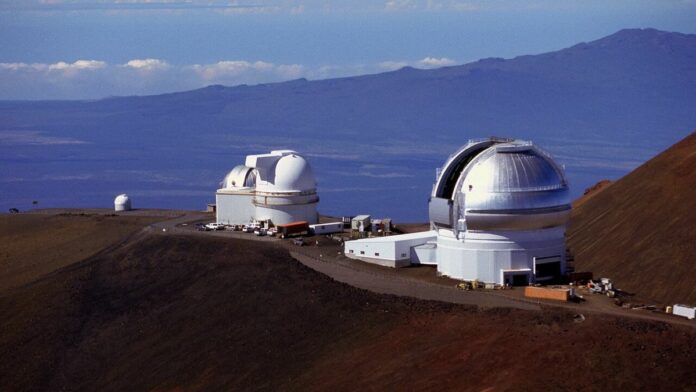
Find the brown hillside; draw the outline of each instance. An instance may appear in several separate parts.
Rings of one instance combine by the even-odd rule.
[[[607,188],[611,185],[611,181],[606,179],[598,182],[594,185],[584,190],[584,194],[573,202],[573,206],[574,208],[578,207],[583,204],[588,200],[597,195]]]
[[[115,244],[148,224],[165,218],[150,216],[118,216],[112,213],[59,213],[57,214],[0,214],[0,290],[18,286],[32,281],[37,277],[86,258],[107,247]]]
[[[455,390],[459,391],[580,390],[696,390],[693,374],[693,354],[696,349],[696,331],[690,327],[588,314],[583,322],[575,322],[571,313],[550,308],[542,312],[507,309],[482,309],[375,294],[336,282],[290,259],[286,249],[268,243],[220,238],[160,234],[146,236],[13,289],[0,290],[0,391],[48,390],[129,391],[264,390]]]
[[[665,303],[690,303],[696,306],[696,193],[696,132],[686,138],[641,166],[626,176],[574,208],[568,234],[568,243],[575,256],[576,270],[591,270],[597,275],[607,276],[615,279],[619,287],[625,290],[637,292],[642,296]]]

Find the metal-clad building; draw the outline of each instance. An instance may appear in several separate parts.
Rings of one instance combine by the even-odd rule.
[[[414,246],[414,258],[425,260],[424,264],[432,264],[433,254],[440,274],[463,280],[476,280],[493,283],[525,284],[529,282],[555,280],[565,273],[565,229],[571,210],[568,184],[562,168],[544,151],[527,141],[493,138],[469,142],[448,158],[443,167],[438,170],[429,203],[430,228],[436,235],[436,242],[426,241]],[[370,240],[358,240],[352,242],[365,242]],[[364,248],[365,255],[370,251]]]
[[[477,141],[471,141],[450,157],[440,171],[433,188],[429,205],[431,227],[438,232],[437,249],[438,272],[455,278],[498,283],[516,283],[557,279],[565,272],[565,228],[571,209],[568,184],[564,172],[548,154],[530,142],[506,139],[489,139]]]
[[[362,225],[364,231],[368,230],[370,226],[371,219],[370,215],[358,215],[351,219],[351,229],[354,230],[359,230],[361,225]]]
[[[339,221],[340,222],[333,222],[317,224],[310,225],[310,231],[315,235],[323,235],[328,234],[339,233],[343,232],[344,227],[343,222]]]
[[[297,152],[289,150],[277,150],[268,154],[250,155],[246,157],[245,164],[234,167],[223,180],[222,187],[216,191],[217,222],[228,224],[245,224],[251,221],[270,221],[274,224],[284,224],[296,221],[305,221],[316,224],[318,218],[316,209],[319,199],[316,192],[316,181],[312,170],[306,159]]]
[[[436,233],[433,231],[424,232],[382,237],[376,237],[345,242],[344,254],[348,257],[358,259],[385,266],[394,267],[401,267],[409,265],[413,263],[412,256],[412,248],[436,239]]]

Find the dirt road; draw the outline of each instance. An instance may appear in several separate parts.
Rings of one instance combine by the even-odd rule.
[[[539,310],[544,306],[559,308],[583,314],[591,313],[670,323],[696,328],[696,322],[674,316],[640,310],[633,310],[621,308],[614,305],[605,297],[590,298],[586,303],[561,303],[554,301],[538,301],[493,291],[463,291],[455,288],[456,281],[444,278],[434,278],[434,273],[424,266],[426,272],[411,274],[407,271],[371,265],[336,255],[343,249],[335,243],[322,237],[311,237],[308,242],[319,241],[321,246],[296,247],[289,241],[285,241],[272,237],[260,237],[246,233],[226,231],[212,232],[196,232],[191,223],[211,218],[210,215],[190,214],[175,219],[158,222],[151,225],[155,233],[164,235],[169,234],[193,235],[207,237],[231,238],[264,242],[287,249],[292,257],[309,267],[340,282],[381,294],[387,294],[459,304],[475,305],[483,308],[502,307],[530,310]]]

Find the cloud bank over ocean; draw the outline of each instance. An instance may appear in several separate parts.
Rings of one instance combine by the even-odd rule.
[[[457,64],[455,60],[444,57],[439,58],[427,56],[419,60],[409,61],[386,61],[375,64],[326,65],[314,67],[298,64],[278,64],[266,61],[224,60],[208,64],[173,64],[163,59],[147,58],[129,60],[119,64],[111,64],[101,60],[87,59],[49,63],[0,63],[0,85],[4,87],[0,93],[0,99],[94,99],[117,95],[145,95],[188,90],[217,84],[230,85],[269,83],[291,80],[300,78],[315,79],[350,76],[395,70],[408,66],[425,69]]]

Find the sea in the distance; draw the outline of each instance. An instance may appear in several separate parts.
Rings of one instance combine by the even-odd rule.
[[[454,152],[470,138],[479,138],[485,135],[464,135],[460,138],[433,141],[425,134],[422,142],[391,140],[378,140],[349,143],[318,138],[237,137],[200,144],[178,143],[174,140],[151,143],[133,142],[126,138],[122,141],[97,142],[30,131],[0,131],[0,208],[6,213],[11,207],[24,211],[36,208],[67,207],[95,207],[112,208],[115,195],[125,192],[131,197],[135,208],[150,208],[204,210],[207,203],[214,203],[216,190],[228,170],[244,162],[245,155],[269,152],[274,149],[293,149],[308,157],[317,178],[320,199],[319,210],[322,214],[336,216],[370,214],[376,217],[391,217],[396,222],[424,222],[428,220],[427,204],[437,168]],[[584,190],[602,179],[617,179],[666,148],[666,143],[646,145],[614,144],[598,140],[572,140],[551,139],[533,141],[552,154],[565,169],[574,199],[583,194]]]

